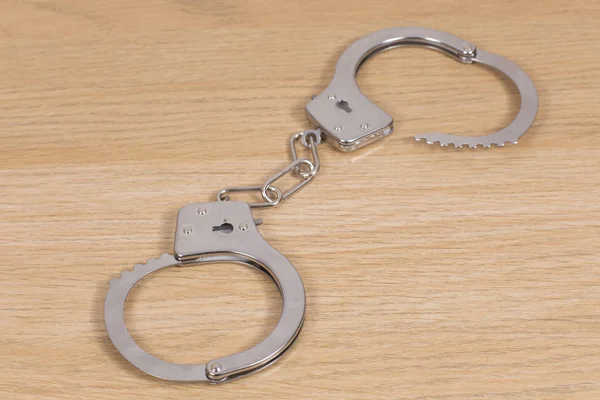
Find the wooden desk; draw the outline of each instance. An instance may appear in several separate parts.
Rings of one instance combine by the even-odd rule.
[[[4,255],[0,299],[0,399],[245,399],[596,400],[600,398],[600,177],[600,76],[598,47],[600,3],[592,0],[510,1],[339,1],[258,2],[226,1],[107,0],[102,2],[9,0],[0,3],[0,249]],[[223,386],[171,383],[152,378],[130,366],[111,345],[103,326],[103,303],[109,280],[135,264],[171,251],[176,212],[184,204],[211,200],[222,187],[260,183],[288,163],[287,140],[290,134],[307,128],[303,107],[330,80],[336,60],[348,43],[370,32],[392,26],[424,26],[447,31],[516,62],[534,79],[540,98],[539,118],[518,145],[486,150],[441,149],[412,141],[413,134],[428,131],[475,135],[492,132],[510,122],[519,104],[511,84],[483,68],[461,64],[423,48],[389,51],[364,65],[358,83],[367,96],[396,118],[395,134],[361,151],[347,155],[321,146],[322,172],[309,187],[278,208],[257,212],[264,237],[293,262],[304,279],[308,301],[306,325],[296,345],[281,362],[257,375]],[[126,310],[129,330],[145,349],[172,362],[200,363],[250,347],[266,335],[277,321],[280,304],[276,289],[263,274],[239,265],[164,270],[147,278],[132,291]]]

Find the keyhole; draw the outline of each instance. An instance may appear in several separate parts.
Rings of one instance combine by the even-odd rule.
[[[352,112],[352,110],[350,107],[348,102],[344,100],[340,100],[336,102],[336,106],[340,109],[341,109],[348,113]]]
[[[212,228],[213,232],[219,232],[227,234],[231,233],[233,230],[233,225],[226,222],[219,226],[215,226]]]

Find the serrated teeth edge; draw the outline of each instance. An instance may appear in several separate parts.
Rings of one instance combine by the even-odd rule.
[[[135,264],[132,269],[126,269],[120,273],[118,278],[114,278],[109,281],[109,286],[115,285],[119,283],[121,279],[126,277],[128,275],[133,273],[136,269],[145,267],[152,263],[161,261],[165,261],[172,256],[167,253],[163,253],[160,257],[151,259],[149,259],[144,263]]]
[[[495,141],[485,142],[483,141],[474,143],[464,142],[456,142],[452,139],[430,139],[425,136],[415,136],[415,140],[421,142],[425,141],[426,143],[431,145],[438,144],[443,147],[451,145],[457,148],[462,148],[466,146],[473,149],[478,147],[489,148],[493,146],[503,147],[507,144],[516,144],[519,142],[515,140],[506,140],[502,142],[493,142]]]

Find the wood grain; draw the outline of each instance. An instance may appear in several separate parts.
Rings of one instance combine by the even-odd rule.
[[[0,3],[0,247],[3,256],[0,305],[0,399],[337,399],[498,400],[502,399],[591,400],[600,399],[600,214],[599,55],[600,3],[592,0],[505,1],[433,0],[423,3],[404,1],[225,1],[111,0],[91,2],[68,0],[5,0]],[[415,142],[410,137],[426,130],[479,136],[509,123],[519,103],[511,83],[483,68],[463,65],[425,49],[402,49],[384,53],[365,65],[358,76],[361,90],[397,119],[395,135],[356,153],[343,154],[322,146],[322,172],[307,189],[276,209],[255,213],[266,221],[261,230],[266,239],[293,262],[305,281],[308,305],[305,328],[291,352],[275,366],[247,379],[219,387],[165,382],[139,372],[120,357],[104,332],[102,307],[109,280],[133,265],[171,250],[176,211],[184,204],[212,200],[217,190],[230,185],[257,184],[288,163],[287,135],[306,128],[303,105],[329,83],[337,57],[350,42],[370,32],[393,26],[427,26],[473,41],[484,50],[507,56],[530,74],[538,90],[541,105],[536,123],[518,145],[487,150],[442,149]],[[241,266],[226,265],[167,270],[149,276],[134,289],[126,308],[128,328],[145,349],[170,361],[198,363],[251,347],[275,325],[280,307],[279,294],[264,275]]]

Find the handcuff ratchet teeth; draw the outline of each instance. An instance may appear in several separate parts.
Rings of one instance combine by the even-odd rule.
[[[212,383],[225,383],[265,368],[280,358],[295,341],[304,323],[306,302],[304,287],[300,276],[290,261],[266,242],[256,228],[262,221],[253,219],[251,209],[277,206],[311,182],[320,170],[321,164],[317,149],[324,136],[341,151],[353,151],[390,134],[393,127],[392,117],[368,100],[356,86],[355,75],[364,61],[382,50],[405,45],[417,45],[434,48],[455,58],[464,63],[481,63],[501,71],[514,81],[521,95],[521,108],[513,122],[505,128],[490,135],[478,137],[465,137],[435,133],[417,136],[429,143],[438,142],[442,145],[453,144],[458,147],[465,145],[469,147],[499,145],[509,142],[515,143],[534,121],[538,104],[535,88],[527,75],[513,63],[502,57],[485,52],[452,35],[424,28],[394,28],[373,33],[360,39],[348,47],[339,59],[333,79],[325,91],[314,98],[306,107],[307,118],[316,127],[290,136],[289,144],[292,162],[259,185],[227,187],[217,193],[217,201],[184,206],[178,213],[175,237],[174,255],[166,254],[157,259],[136,266],[110,282],[105,301],[104,315],[106,330],[116,349],[132,364],[144,372],[162,379],[178,381],[200,381]],[[217,262],[234,262],[256,268],[266,273],[278,287],[283,301],[279,322],[269,336],[251,349],[202,364],[179,364],[167,362],[151,355],[138,346],[127,331],[124,319],[124,306],[126,298],[133,286],[145,276],[160,269],[170,267],[184,267]],[[242,192],[253,192],[262,197],[261,201],[252,204],[231,200],[230,196]],[[294,173],[299,181],[287,190],[277,187],[281,178]],[[301,157],[297,147],[305,149],[306,157]]]

